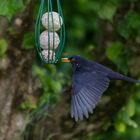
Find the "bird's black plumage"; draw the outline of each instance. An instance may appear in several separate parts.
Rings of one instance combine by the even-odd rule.
[[[102,95],[107,88],[108,88],[110,80],[112,79],[119,80],[123,80],[133,82],[140,82],[140,81],[135,80],[132,78],[125,76],[106,67],[93,61],[90,61],[85,59],[78,55],[74,55],[76,56],[69,57],[69,59],[72,65],[73,69],[72,91],[71,104],[71,117],[75,119],[77,122],[80,118],[81,121],[84,117],[88,118],[89,114],[89,113],[93,113],[93,110],[99,101]]]

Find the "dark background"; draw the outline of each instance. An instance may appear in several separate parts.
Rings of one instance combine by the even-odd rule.
[[[35,23],[40,1],[36,0],[0,0],[0,84],[0,140],[70,140],[103,140],[107,139],[112,140],[140,140],[140,86],[132,83],[117,81],[112,81],[109,88],[105,93],[93,114],[88,120],[81,121],[77,123],[70,118],[70,104],[71,82],[72,70],[70,64],[43,65],[37,55],[34,40],[34,33]],[[132,77],[136,79],[140,78],[140,0],[64,0],[61,1],[66,27],[66,41],[65,48],[63,52],[64,57],[75,54],[79,54],[89,59],[94,60],[122,73]],[[56,1],[53,1],[53,5],[56,5]]]

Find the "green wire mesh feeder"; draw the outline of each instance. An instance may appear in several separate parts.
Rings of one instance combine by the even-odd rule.
[[[35,40],[37,51],[43,63],[51,64],[55,63],[59,60],[61,59],[61,55],[64,47],[65,41],[65,27],[64,22],[63,15],[61,7],[60,0],[41,0],[40,8],[39,9],[38,16],[36,21],[35,34]],[[55,8],[56,12],[53,11]]]

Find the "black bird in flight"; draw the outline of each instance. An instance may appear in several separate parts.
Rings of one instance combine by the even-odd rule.
[[[109,68],[106,67],[93,61],[87,60],[78,55],[75,55],[68,58],[63,58],[62,61],[65,62],[70,62],[72,65],[73,70],[72,87],[71,107],[71,117],[75,119],[75,121],[82,120],[83,120],[84,116],[87,118],[89,117],[89,113],[93,113],[93,110],[99,101],[102,95],[107,89],[109,85],[110,80],[122,80],[136,83],[140,83],[140,81],[134,79],[123,75],[117,72],[115,72]]]

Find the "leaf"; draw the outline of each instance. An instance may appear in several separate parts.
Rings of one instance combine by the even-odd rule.
[[[135,33],[139,30],[140,24],[140,16],[137,12],[131,11],[130,10],[127,14],[127,15],[123,21],[122,21],[118,27],[118,30],[121,36],[127,39],[128,38],[132,35],[134,34],[132,33],[137,34]]]
[[[37,106],[34,104],[29,103],[31,102],[25,101],[21,103],[20,106],[21,109],[35,109]]]
[[[5,54],[7,50],[8,46],[8,45],[5,39],[0,39],[0,57],[3,57]]]
[[[135,128],[139,127],[138,126],[138,124],[133,120],[129,118],[127,121],[127,124],[132,127]]]
[[[22,0],[0,0],[0,15],[7,16],[9,20],[10,18],[11,20],[12,16],[13,16],[18,12],[23,11],[25,9],[26,5],[30,0],[25,0],[25,2]]]
[[[130,117],[134,116],[135,112],[135,103],[133,99],[130,99],[125,108],[125,111],[128,117]]]
[[[115,128],[118,132],[123,133],[126,131],[126,124],[124,122],[120,121],[116,121],[114,125]]]
[[[34,73],[37,77],[38,75],[38,79],[39,78],[41,83],[44,88],[44,90],[49,88],[47,87],[49,86],[45,86],[50,82],[50,78],[48,75],[47,77],[46,70],[36,65],[33,66]]]
[[[101,5],[99,11],[98,9],[98,14],[101,18],[110,20],[111,21],[116,12],[118,5],[117,4],[110,1],[108,1],[106,2]]]
[[[20,108],[23,109],[36,109],[37,107],[37,105],[34,97],[32,96],[28,96],[26,100],[20,104]]]
[[[121,42],[114,42],[110,44],[109,44],[108,48],[106,50],[106,54],[108,58],[116,64],[119,70],[120,70],[125,74],[129,73],[128,72],[128,65],[127,60],[128,62],[128,55],[126,51],[125,53],[124,46]]]
[[[61,90],[62,89],[61,84],[59,81],[52,80],[50,81],[52,89],[55,93],[59,93]]]
[[[114,62],[116,62],[118,57],[121,53],[124,47],[122,43],[120,42],[114,42],[110,44],[109,45],[106,50],[106,54],[108,58]]]

